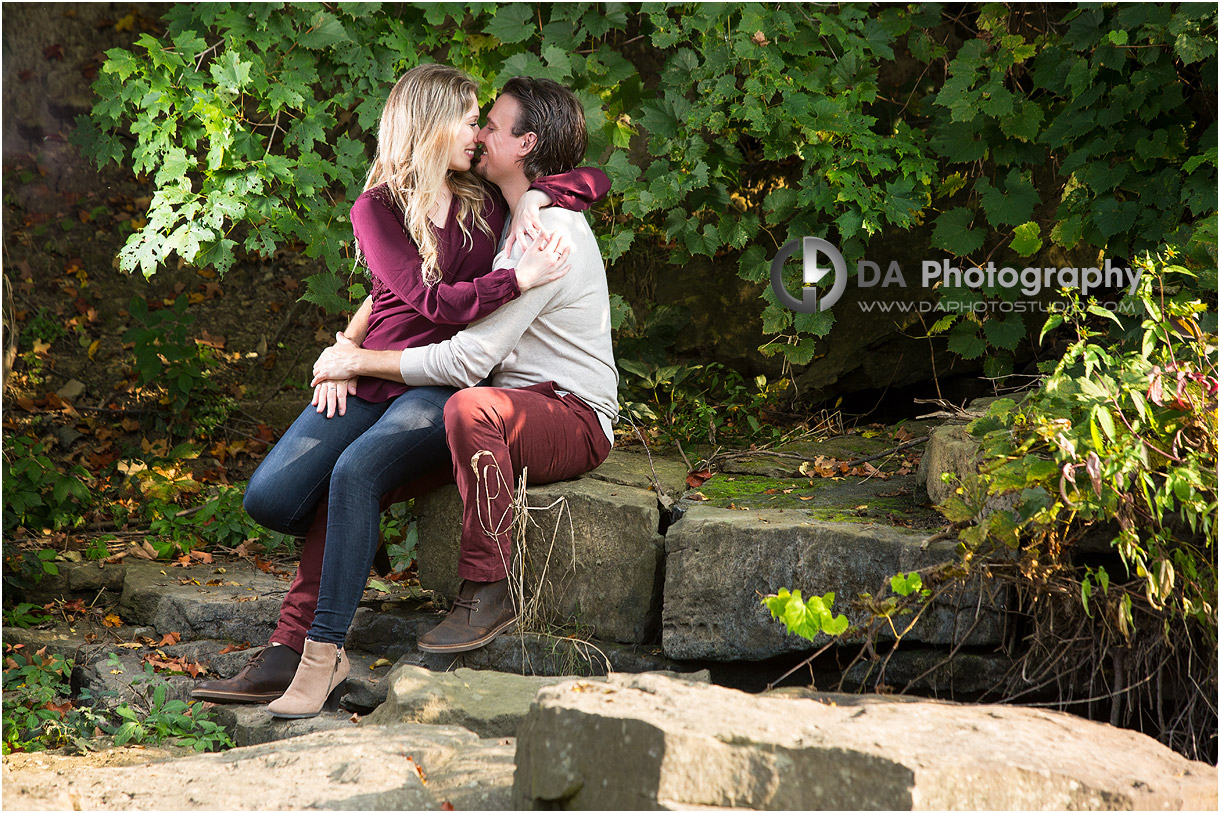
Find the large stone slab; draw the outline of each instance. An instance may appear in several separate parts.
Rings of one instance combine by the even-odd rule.
[[[560,506],[531,511],[525,554],[527,589],[534,594],[541,590],[548,623],[573,622],[596,638],[625,643],[637,643],[654,640],[659,630],[664,539],[658,532],[660,516],[655,493],[638,488],[587,478],[527,488],[530,507],[541,509],[563,500]],[[461,503],[455,487],[449,486],[417,500],[416,508],[419,519],[418,565],[421,585],[451,597],[458,587],[457,557],[461,520]]]
[[[455,809],[508,809],[512,776],[513,742],[480,740],[475,734],[457,727],[402,725],[389,727],[357,726],[318,732],[280,741],[139,766],[61,770],[54,781],[25,781],[6,774],[2,802],[6,809],[186,810],[191,809],[236,810],[297,809],[372,810],[438,810],[447,802]]]
[[[195,638],[226,639],[260,644],[267,641],[278,619],[281,602],[288,589],[288,582],[262,572],[242,562],[226,564],[223,568],[192,568],[187,570],[170,568],[167,563],[148,562],[128,565],[124,581],[120,612],[125,622],[151,625],[161,634],[179,632],[184,639]]]
[[[1216,809],[1216,768],[1186,759],[1147,736],[1057,712],[1006,706],[977,706],[854,695],[823,695],[816,699],[756,696],[725,688],[643,675],[611,677],[608,683],[576,681],[542,689],[519,731],[513,804],[520,809],[689,809],[700,807],[763,809],[888,809],[892,810],[979,809]]]
[[[835,591],[838,609],[862,592],[876,593],[897,572],[908,572],[953,558],[953,543],[941,542],[920,548],[928,533],[877,525],[817,521],[798,511],[741,511],[693,506],[684,519],[668,530],[662,639],[664,653],[673,659],[757,660],[788,652],[807,650],[824,643],[824,636],[813,643],[787,633],[758,599],[783,587],[801,590],[805,596]],[[980,607],[977,594],[964,593],[945,598],[926,611],[923,618],[904,640],[928,644],[995,644],[1001,640],[1002,618],[985,600]],[[848,611],[851,621],[864,620]]]

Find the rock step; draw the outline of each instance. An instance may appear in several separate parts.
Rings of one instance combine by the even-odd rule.
[[[457,727],[404,724],[389,726],[357,726],[347,723],[339,728],[320,730],[276,742],[130,767],[61,769],[53,782],[18,782],[7,776],[2,790],[5,809],[206,810],[326,809],[355,810],[428,810],[449,809],[509,810],[515,746],[513,739],[483,740],[473,733]]]
[[[757,488],[753,475],[716,476],[703,489],[726,492],[715,500],[682,502],[686,516],[674,523],[653,489],[653,471],[669,496],[679,496],[686,485],[684,464],[616,449],[598,470],[575,480],[528,488],[529,520],[521,555],[528,594],[536,596],[538,619],[552,629],[574,630],[599,642],[593,649],[559,639],[558,655],[539,642],[491,647],[461,659],[460,665],[550,674],[597,673],[599,667],[574,668],[567,660],[607,661],[619,671],[666,668],[665,660],[754,661],[821,646],[789,635],[759,604],[758,597],[785,587],[811,595],[834,591],[843,606],[861,592],[877,593],[893,575],[953,559],[952,542],[922,546],[932,532],[909,526],[927,525],[913,475],[796,482],[791,488]],[[263,643],[273,629],[290,574],[257,572],[243,563],[213,568],[172,569],[160,563],[134,562],[128,566],[69,566],[42,588],[120,593],[123,619],[191,637]],[[905,638],[914,644],[993,646],[1001,640],[1006,594],[971,588],[940,599]],[[419,573],[422,586],[444,599],[456,593],[461,504],[455,487],[447,487],[417,500]],[[413,651],[421,626],[436,617],[408,610],[430,609],[421,595],[380,597],[370,593],[353,626],[349,645],[395,660],[406,655],[431,668],[444,668]],[[780,496],[801,507],[737,510],[717,506],[728,498],[769,506]],[[801,455],[834,450],[829,442],[802,447]],[[749,495],[724,496],[743,483],[753,489]],[[393,612],[377,612],[380,605],[396,603]]]

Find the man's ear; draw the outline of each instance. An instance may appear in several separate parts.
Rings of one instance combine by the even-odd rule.
[[[520,136],[518,143],[518,157],[524,157],[531,153],[537,143],[537,135],[532,132],[528,132]]]

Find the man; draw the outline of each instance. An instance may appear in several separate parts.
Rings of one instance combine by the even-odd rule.
[[[463,581],[451,612],[444,622],[419,638],[419,648],[432,652],[462,652],[482,646],[514,624],[516,615],[507,580],[511,545],[509,530],[515,480],[528,467],[530,483],[548,483],[576,476],[597,467],[610,451],[617,412],[617,372],[612,352],[608,290],[598,244],[583,214],[552,208],[541,212],[544,229],[567,238],[572,269],[564,278],[526,292],[522,297],[442,343],[401,351],[398,362],[403,382],[413,385],[440,384],[469,387],[455,394],[445,406],[445,421],[456,481],[464,506],[458,572]],[[534,178],[578,165],[588,142],[582,109],[574,94],[554,81],[516,77],[508,82],[489,114],[478,139],[485,149],[478,170],[498,186],[513,209]],[[517,262],[522,253],[515,250],[512,257],[498,256],[495,267]],[[490,372],[493,387],[473,387]]]
[[[455,653],[483,646],[515,623],[516,613],[508,590],[509,528],[514,484],[522,469],[528,468],[530,482],[550,482],[576,476],[600,465],[612,447],[612,422],[617,419],[617,371],[612,357],[608,292],[597,242],[582,214],[548,208],[541,213],[544,229],[568,238],[573,271],[560,280],[534,289],[443,343],[404,351],[370,351],[344,341],[325,351],[315,367],[316,381],[396,370],[405,383],[472,387],[491,373],[493,386],[463,390],[452,397],[445,411],[445,429],[452,453],[452,476],[442,470],[383,500],[383,504],[419,494],[446,481],[456,480],[464,505],[459,572],[464,580],[448,618],[418,641],[422,650]],[[534,178],[570,170],[582,160],[588,142],[582,108],[573,93],[549,80],[515,78],[504,87],[477,139],[485,151],[476,169],[499,186],[513,211]],[[232,702],[255,702],[277,698],[291,682],[316,603],[325,531],[325,503],[305,540],[300,568],[285,600],[271,646],[256,655],[235,678],[198,684],[193,697]],[[495,268],[514,266],[523,254],[519,244],[510,256],[497,257]]]

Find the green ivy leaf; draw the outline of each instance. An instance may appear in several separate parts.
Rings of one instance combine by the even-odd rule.
[[[984,232],[980,230],[974,231],[970,230],[969,225],[974,215],[972,211],[963,207],[957,207],[939,215],[937,219],[932,238],[932,245],[950,252],[956,256],[968,255],[978,250],[984,243]]]
[[[1038,251],[1043,244],[1040,234],[1040,229],[1037,223],[1027,222],[1017,227],[1010,245],[1013,250],[1023,257],[1027,257]]]
[[[312,17],[309,28],[298,35],[296,41],[301,47],[311,50],[320,50],[337,46],[343,43],[349,43],[351,40],[345,28],[335,15],[323,10],[319,10]]]
[[[1007,175],[1003,191],[994,186],[985,178],[980,178],[974,186],[979,195],[992,227],[1015,226],[1030,220],[1038,200],[1038,196],[1030,181],[1022,176],[1019,170],[1014,169]]]
[[[503,43],[510,44],[524,41],[533,36],[536,30],[533,20],[533,5],[526,3],[509,3],[498,7],[494,15],[483,28],[484,33],[494,37]]]

